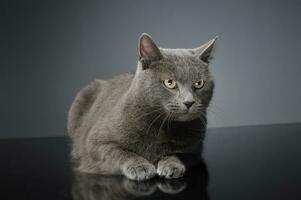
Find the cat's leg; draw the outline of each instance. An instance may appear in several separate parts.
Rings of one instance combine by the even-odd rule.
[[[170,179],[175,178],[179,178],[183,176],[185,172],[186,168],[185,166],[177,156],[167,156],[159,161],[157,167],[157,173],[160,177],[164,177]]]
[[[149,161],[133,152],[124,149],[118,145],[113,143],[108,143],[106,144],[100,144],[97,149],[96,154],[96,159],[97,159],[101,169],[105,169],[105,171],[110,171],[112,174],[121,173],[130,179],[135,180],[146,180],[151,178],[156,175],[156,170],[154,165],[149,162]]]

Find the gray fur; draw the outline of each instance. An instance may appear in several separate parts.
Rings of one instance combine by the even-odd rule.
[[[203,139],[206,127],[206,110],[213,94],[214,82],[208,68],[210,55],[216,38],[198,48],[192,49],[167,49],[157,47],[149,35],[143,33],[139,41],[139,59],[136,74],[125,74],[117,76],[109,80],[95,80],[78,93],[70,109],[68,116],[68,131],[72,141],[72,158],[77,164],[77,169],[83,172],[102,174],[123,174],[131,179],[142,180],[151,178],[157,174],[169,178],[177,178],[183,175],[188,165],[185,160],[185,155],[193,155],[191,161],[197,161],[200,157]],[[166,79],[172,79],[177,81],[178,89],[167,89],[162,82]],[[205,87],[199,90],[192,90],[192,84],[201,79],[205,81]],[[196,101],[188,112],[183,102],[192,100]]]

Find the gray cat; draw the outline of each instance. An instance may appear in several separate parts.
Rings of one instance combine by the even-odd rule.
[[[83,172],[101,174],[122,174],[133,180],[147,180],[157,175],[167,178],[178,178],[183,176],[188,167],[195,165],[201,160],[202,144],[206,128],[206,111],[212,97],[214,86],[214,81],[208,69],[209,63],[216,38],[197,48],[191,49],[169,49],[157,47],[149,35],[144,33],[139,40],[139,60],[135,74],[125,74],[117,76],[109,80],[95,80],[81,90],[77,95],[70,109],[68,116],[68,131],[72,141],[72,158],[77,164],[77,169]]]

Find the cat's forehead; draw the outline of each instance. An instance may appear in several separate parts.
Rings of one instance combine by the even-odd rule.
[[[160,77],[163,79],[171,79],[179,81],[184,83],[187,82],[196,81],[200,79],[205,79],[207,80],[211,78],[207,66],[202,65],[202,62],[198,61],[197,58],[191,56],[175,55],[169,55],[168,57],[166,56],[165,58],[158,62],[153,64],[153,69],[155,72],[155,76]]]
[[[160,51],[161,51],[164,58],[160,64],[162,65],[160,72],[165,76],[171,76],[171,78],[174,78],[178,80],[181,79],[184,81],[201,78],[205,78],[210,76],[208,69],[208,66],[203,62],[195,55],[191,49],[162,49],[161,47]]]

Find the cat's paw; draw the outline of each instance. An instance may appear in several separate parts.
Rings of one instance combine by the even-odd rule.
[[[136,197],[144,196],[148,196],[155,192],[157,187],[157,184],[155,180],[154,179],[146,181],[142,181],[142,182],[135,181],[125,178],[123,182],[123,185],[126,191]]]
[[[176,194],[182,192],[186,187],[186,182],[182,179],[177,179],[167,180],[165,178],[163,182],[162,180],[159,184],[158,182],[158,188],[163,192],[169,194]]]
[[[123,174],[128,178],[134,180],[146,180],[151,178],[155,176],[156,174],[156,170],[154,165],[148,162],[127,162],[123,167]]]
[[[184,174],[186,169],[184,165],[181,163],[173,161],[165,162],[159,162],[158,164],[157,173],[160,177],[164,177],[169,179],[178,178],[182,177]]]

